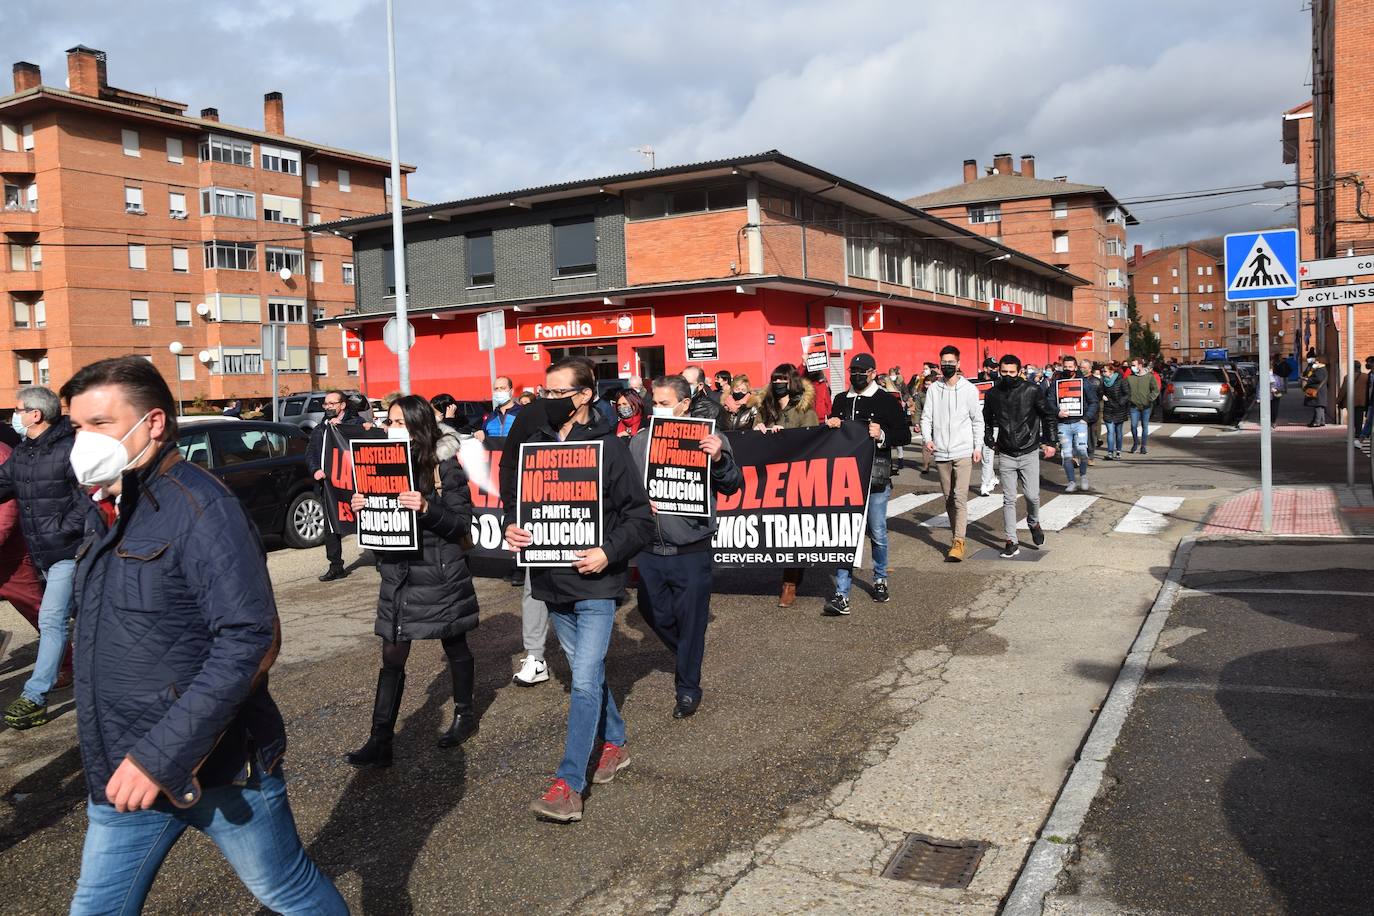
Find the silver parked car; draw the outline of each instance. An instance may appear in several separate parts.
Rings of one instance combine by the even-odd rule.
[[[280,400],[281,415],[279,422],[299,427],[307,431],[312,430],[324,420],[324,398],[327,391],[315,391],[290,395]],[[348,389],[344,391],[345,397],[360,394],[354,389]]]
[[[1175,421],[1181,416],[1197,417],[1210,416],[1229,423],[1240,403],[1241,392],[1236,391],[1226,371],[1219,365],[1187,365],[1178,367],[1165,387],[1161,402],[1165,422]]]

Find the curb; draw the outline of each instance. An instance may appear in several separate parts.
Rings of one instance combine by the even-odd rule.
[[[1045,896],[1054,889],[1060,873],[1070,857],[1088,811],[1100,788],[1108,760],[1135,700],[1160,634],[1179,595],[1183,573],[1199,536],[1190,533],[1181,540],[1172,565],[1099,713],[1019,875],[1000,912],[1005,916],[1041,916]],[[1063,837],[1065,842],[1050,842],[1049,836]]]

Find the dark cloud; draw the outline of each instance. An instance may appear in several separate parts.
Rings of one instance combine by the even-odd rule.
[[[775,148],[895,196],[909,196],[957,182],[967,156],[987,162],[996,151],[1036,154],[1039,173],[1106,185],[1121,198],[1245,184],[1292,174],[1280,161],[1279,114],[1306,97],[1310,16],[1294,4],[1166,1],[1132,5],[1081,1],[944,3],[809,0],[467,3],[397,0],[403,158],[420,165],[411,195],[432,201],[641,168],[645,162],[630,148],[651,143],[661,166]],[[260,126],[262,93],[283,90],[290,133],[382,155],[387,154],[385,8],[376,0],[241,2],[223,6],[127,0],[119,3],[16,4],[6,15],[9,54],[42,64],[48,83],[62,85],[65,48],[81,42],[108,51],[113,84],[185,100],[193,111],[213,104],[227,122]],[[1152,245],[1283,221],[1283,191],[1139,207],[1132,240]]]

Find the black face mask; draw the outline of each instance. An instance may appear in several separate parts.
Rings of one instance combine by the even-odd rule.
[[[788,382],[782,381],[775,381],[770,384],[770,388],[775,398],[780,399],[789,395],[790,391],[790,386]]]
[[[323,412],[326,419],[332,419],[338,416],[340,412],[337,408],[326,407]]]
[[[958,371],[957,366],[941,364],[940,368],[940,372],[945,379],[951,379]]]
[[[546,417],[550,425],[555,429],[559,429],[569,421],[577,408],[572,395],[560,398],[547,398],[543,399]]]
[[[1003,390],[1013,388],[1019,379],[1015,376],[1007,376],[1000,375],[996,378],[995,385]]]
[[[732,396],[735,401],[740,401],[745,399],[747,392],[736,391],[732,392]]]
[[[1060,373],[1061,377],[1067,379],[1079,377],[1077,369],[1071,369],[1065,368]]]
[[[857,392],[868,388],[868,377],[866,372],[854,372],[850,374],[851,387]]]

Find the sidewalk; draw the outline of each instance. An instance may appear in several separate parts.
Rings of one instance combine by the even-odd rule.
[[[1271,534],[1289,536],[1361,536],[1374,535],[1374,492],[1366,481],[1351,487],[1343,484],[1331,486],[1275,487],[1273,494]],[[1201,533],[1205,536],[1228,537],[1262,535],[1261,491],[1257,487],[1233,497],[1215,507]]]
[[[1368,570],[1371,545],[1365,540],[1199,540],[1192,544],[1172,606],[1156,611],[1167,615],[1132,706],[1078,835],[1055,837],[1069,846],[1068,861],[1042,911],[1057,914],[1166,913],[1368,913],[1374,890],[1374,731],[1374,585]]]

